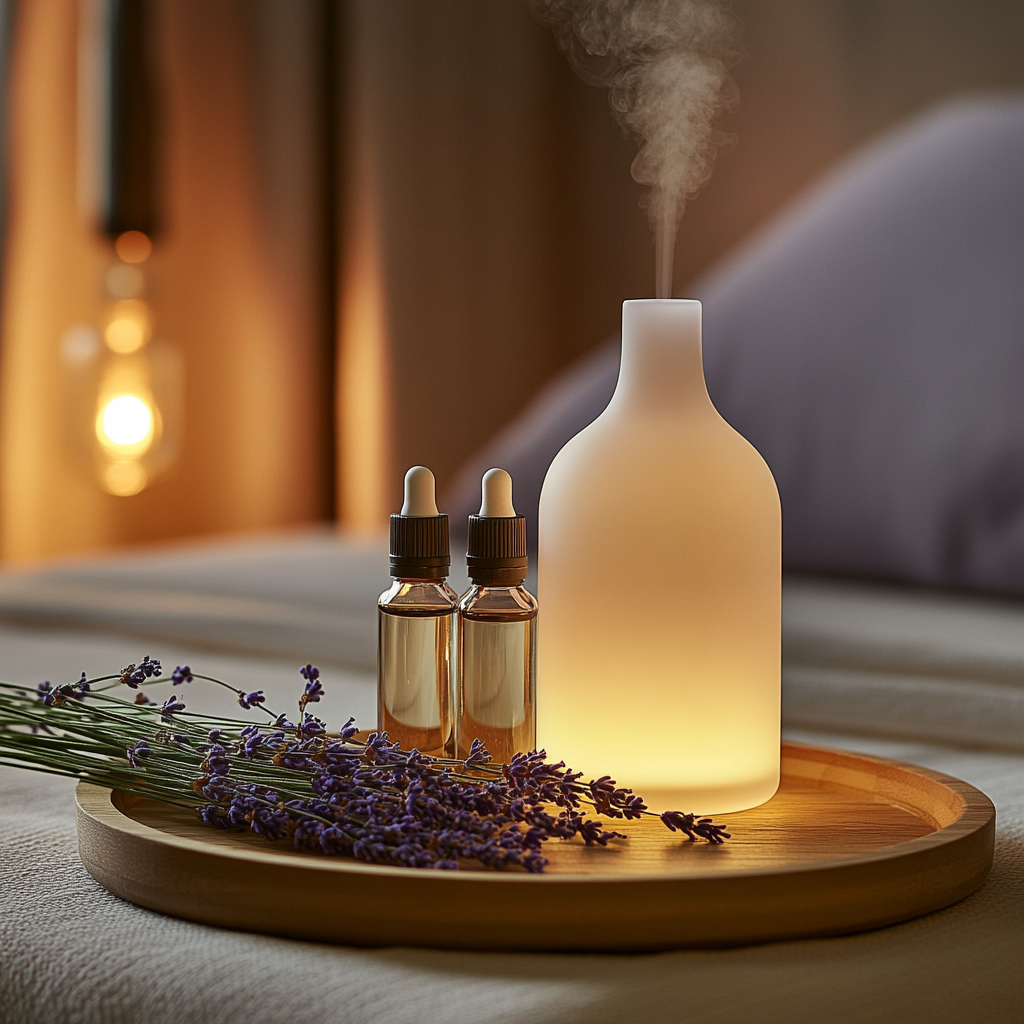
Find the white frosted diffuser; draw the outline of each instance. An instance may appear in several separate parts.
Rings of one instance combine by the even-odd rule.
[[[781,510],[775,481],[761,456],[715,411],[705,386],[701,353],[701,304],[692,300],[651,299],[624,302],[621,367],[617,386],[607,410],[559,451],[544,480],[539,515],[539,599],[543,617],[538,639],[538,743],[588,778],[607,773],[644,795],[653,807],[713,814],[753,807],[769,799],[778,788],[780,753]]]

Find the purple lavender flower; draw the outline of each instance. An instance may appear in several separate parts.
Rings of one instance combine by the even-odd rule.
[[[680,831],[687,835],[691,842],[700,837],[713,844],[721,844],[726,839],[731,838],[730,834],[725,831],[726,826],[715,825],[710,818],[697,819],[696,815],[673,811],[661,814],[661,821],[672,831]]]
[[[151,754],[151,749],[148,743],[144,740],[139,740],[135,745],[127,749],[127,757],[130,764],[134,767],[141,767],[141,761]]]
[[[299,669],[301,675],[306,681],[304,691],[299,700],[299,710],[300,716],[309,703],[320,701],[323,691],[322,685],[319,681],[319,670],[310,663]]]
[[[464,762],[467,766],[474,765],[481,765],[490,763],[493,760],[485,745],[479,738],[475,738],[472,742],[470,751]]]
[[[278,729],[294,730],[296,727],[293,723],[288,720],[286,714],[281,714],[274,720],[274,727]]]
[[[85,682],[85,690],[79,689],[85,678],[84,672],[82,679],[71,683],[54,686],[48,682],[44,682],[37,685],[37,694],[45,706],[52,707],[61,707],[67,704],[68,699],[82,699],[89,690],[88,684]]]
[[[161,708],[161,717],[165,717],[171,714],[184,710],[186,706],[184,702],[180,700],[177,696],[173,695],[164,702]]]
[[[326,724],[318,718],[306,713],[296,731],[304,739],[309,739],[315,737],[324,735],[326,731]]]
[[[230,762],[226,755],[226,750],[221,744],[213,743],[209,748],[205,758],[200,766],[201,770],[211,776],[223,776],[228,774],[230,770]]]
[[[173,670],[171,678],[172,680],[172,685],[176,686],[184,683],[188,683],[192,682],[194,678],[189,666],[187,664],[178,666]]]
[[[534,851],[532,851],[523,858],[522,865],[528,873],[542,873],[548,863],[548,859]]]
[[[141,663],[139,663],[138,669],[143,672],[146,678],[154,678],[159,677],[162,673],[162,667],[159,659],[152,659],[146,654]]]
[[[647,805],[639,795],[632,795],[630,790],[624,791],[629,794],[621,805],[624,818],[628,820],[639,819],[647,809]]]
[[[596,810],[600,814],[606,814],[613,817],[621,817],[621,813],[612,806],[612,798],[616,789],[616,782],[608,776],[603,776],[599,779],[591,781],[588,788]]]
[[[155,678],[160,676],[162,672],[161,662],[157,659],[152,659],[146,654],[143,659],[138,665],[131,663],[122,670],[119,678],[120,682],[134,689],[150,678]]]
[[[262,705],[265,701],[265,697],[262,691],[257,690],[249,693],[239,692],[238,703],[242,708],[247,710],[255,706]]]
[[[603,830],[603,822],[596,820],[588,820],[581,817],[576,823],[577,833],[585,842],[588,846],[594,844],[605,846],[612,838],[628,838],[624,835],[617,832]]]
[[[259,748],[271,742],[276,738],[283,739],[283,734],[278,733],[271,737],[264,733],[256,726],[250,725],[241,730],[241,741],[239,747],[239,754],[246,759],[254,759]]]
[[[711,818],[704,817],[698,820],[693,829],[694,833],[698,836],[713,844],[723,844],[725,839],[731,838],[731,834],[725,831],[726,826],[715,825]]]
[[[229,826],[224,809],[218,805],[214,804],[201,807],[198,812],[202,821],[207,824],[224,829],[228,828]]]

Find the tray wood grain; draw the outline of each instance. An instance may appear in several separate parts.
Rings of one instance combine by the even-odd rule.
[[[653,819],[614,824],[630,838],[603,849],[576,842],[548,842],[549,870],[544,876],[488,871],[437,872],[379,866],[297,852],[251,835],[217,831],[202,824],[186,810],[82,783],[77,789],[79,850],[87,871],[112,893],[154,910],[206,923],[288,936],[361,945],[412,945],[463,949],[642,950],[733,945],[790,938],[844,934],[888,925],[940,909],[968,895],[984,882],[992,863],[995,811],[985,794],[956,778],[912,765],[825,748],[784,743],[782,783],[776,797],[756,809],[724,816],[734,837],[724,847],[682,841]]]

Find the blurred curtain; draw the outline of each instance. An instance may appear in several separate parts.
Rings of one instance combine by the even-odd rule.
[[[324,223],[324,5],[313,0],[152,0],[152,43],[159,97],[160,202],[165,229],[156,239],[152,270],[157,332],[174,340],[184,353],[186,372],[186,430],[178,472],[130,499],[109,496],[70,462],[64,445],[58,347],[63,331],[77,322],[97,322],[110,250],[76,200],[76,53],[81,8],[64,0],[33,0],[18,5],[10,84],[10,213],[6,240],[0,378],[0,553],[7,562],[183,535],[272,527],[329,517],[332,509],[331,338],[328,262],[330,227]]]
[[[647,290],[651,275],[645,219],[636,206],[640,192],[629,178],[630,146],[611,125],[605,95],[578,82],[557,50],[548,30],[533,22],[519,0],[485,3],[472,0],[349,0],[346,39],[349,159],[356,164],[349,181],[349,236],[355,237],[372,207],[382,316],[380,326],[383,350],[365,387],[342,375],[339,415],[342,428],[339,507],[375,510],[377,524],[399,499],[402,472],[419,462],[433,469],[442,490],[469,455],[520,409],[544,380],[614,329],[622,296]],[[356,436],[351,393],[368,393],[386,378],[386,439],[379,433],[367,443],[391,454],[388,469],[371,480],[345,459],[346,441]],[[343,333],[341,365],[347,366],[346,346],[366,343]],[[369,193],[355,181],[369,166]],[[380,488],[371,502],[356,497],[372,486]]]

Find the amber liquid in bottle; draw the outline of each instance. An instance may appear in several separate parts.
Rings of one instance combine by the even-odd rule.
[[[459,606],[459,661],[457,746],[459,759],[467,756],[474,740],[479,739],[485,744],[494,762],[508,763],[515,753],[533,750],[536,745],[535,687],[537,602],[522,586],[484,586],[475,583],[461,599]]]
[[[417,749],[432,756],[453,757],[455,748],[452,710],[454,646],[457,596],[443,580],[397,579],[378,601],[379,625],[378,678],[378,731],[384,731],[404,749]]]

